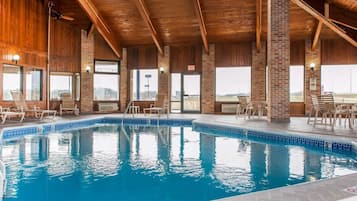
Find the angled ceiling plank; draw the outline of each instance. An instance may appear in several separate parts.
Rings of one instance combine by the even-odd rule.
[[[333,19],[330,18],[331,21],[337,24],[340,24],[341,25],[349,28],[357,31],[357,27],[355,27],[346,23]]]
[[[110,30],[108,26],[101,16],[97,9],[95,7],[91,0],[76,0],[78,1],[80,5],[87,14],[94,25],[98,31],[102,36],[111,48],[116,55],[120,58],[121,56],[121,50],[120,45],[116,38]]]
[[[157,48],[161,55],[162,54],[164,53],[162,40],[158,34],[158,32],[155,27],[151,20],[150,15],[148,9],[145,4],[144,0],[133,0],[141,16],[148,27],[151,33],[151,35]]]
[[[209,53],[209,50],[207,38],[207,32],[204,19],[203,17],[202,10],[200,2],[200,0],[193,0],[194,5],[195,9],[195,12],[196,16],[198,19],[200,30],[201,35],[204,46],[206,53]]]
[[[343,30],[336,25],[328,18],[322,15],[303,0],[290,0],[293,2],[301,8],[307,12],[328,27],[337,34],[344,39],[350,43],[355,47],[357,47],[357,42],[343,31]]]
[[[262,21],[262,0],[256,0],[256,47],[259,52],[261,45],[261,37]]]

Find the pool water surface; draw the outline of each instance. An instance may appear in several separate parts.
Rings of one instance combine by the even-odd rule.
[[[60,133],[51,133],[47,135],[31,135],[5,140],[2,146],[2,159],[7,167],[7,188],[5,201],[64,201],[110,201],[114,200],[137,201],[151,200],[170,201],[187,200],[204,201],[296,184],[309,181],[314,181],[357,172],[357,157],[353,155],[334,154],[318,150],[307,149],[303,147],[274,144],[267,144],[235,138],[195,132],[191,127],[145,126],[130,125],[122,126],[113,124]]]

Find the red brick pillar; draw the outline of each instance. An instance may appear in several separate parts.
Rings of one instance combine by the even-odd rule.
[[[289,24],[289,6],[290,0],[268,0],[268,24],[267,47],[267,51],[269,74],[269,81],[268,119],[273,122],[290,122],[289,107],[289,76],[290,54]]]
[[[320,95],[321,93],[321,42],[319,41],[315,50],[311,50],[312,44],[312,43],[311,39],[306,39],[305,42],[305,114],[309,114],[311,107],[311,95]],[[310,90],[310,84],[311,78],[316,79],[316,89],[312,88]],[[315,67],[313,71],[311,70],[310,66],[311,62],[315,64]]]
[[[81,105],[81,112],[87,113],[89,112],[93,112],[93,79],[94,63],[93,65],[94,59],[94,39],[93,34],[91,34],[87,36],[87,32],[83,30],[81,32],[81,83],[80,81],[81,88],[81,92],[80,90],[81,95],[80,99]],[[86,72],[87,65],[91,68],[90,72]]]
[[[120,67],[120,111],[124,113],[128,103],[128,88],[129,88],[128,84],[129,84],[128,80],[128,76],[127,57],[127,49],[125,48],[123,48],[122,53],[122,55]]]
[[[170,74],[170,48],[169,46],[165,46],[164,49],[164,53],[162,56],[159,52],[158,55],[158,69],[159,73],[158,80],[158,94],[161,95],[165,96],[167,99],[168,102],[170,98]],[[160,71],[161,66],[164,70],[164,71],[162,74]]]
[[[202,113],[214,113],[215,107],[215,48],[214,44],[210,44],[212,45],[209,45],[209,54],[208,54],[204,51],[203,50],[202,57],[202,84],[201,88],[202,96],[201,101],[203,102],[201,103],[202,109]]]
[[[252,101],[265,101],[266,99],[266,47],[266,43],[262,41],[261,45],[260,50],[257,50],[255,41],[252,44],[252,77],[252,92],[251,90]]]

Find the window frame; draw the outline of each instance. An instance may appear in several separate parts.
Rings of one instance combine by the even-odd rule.
[[[22,65],[12,64],[3,63],[2,66],[2,101],[5,102],[13,102],[12,98],[11,100],[4,100],[4,67],[7,66],[18,67],[20,70],[20,87],[19,91],[23,94],[24,90],[24,67]]]
[[[93,70],[93,74],[115,74],[120,75],[120,60],[107,60],[99,59],[95,59],[94,62]],[[98,61],[102,61],[113,62],[117,62],[117,68],[118,72],[106,72],[96,71],[96,67],[95,69],[96,63]]]
[[[322,70],[325,66],[325,68],[331,66],[352,66],[356,67],[357,70],[357,64],[321,64],[320,69],[319,75],[320,77],[320,91],[319,91],[322,95],[323,93],[323,91],[322,91],[324,87],[323,88],[323,84],[322,80],[323,82],[322,76],[323,70]],[[334,100],[338,103],[355,103],[356,101],[345,101],[344,98],[342,102],[338,101],[336,101],[336,100],[340,99],[336,97],[336,92],[332,91],[333,97],[334,95]],[[356,94],[356,99],[357,101],[357,92]],[[329,93],[331,92],[326,92]]]
[[[25,75],[24,77],[26,85],[25,90],[25,95],[26,93],[25,100],[28,101],[43,101],[43,93],[44,77],[44,70],[43,68],[33,67],[28,67],[28,68],[24,70],[24,75]],[[27,74],[28,72],[32,72],[33,71],[40,71],[41,74],[40,79],[40,99],[38,100],[27,100]]]
[[[112,60],[98,59],[94,59],[93,74],[93,101],[102,102],[115,102],[120,101],[120,78],[121,80],[120,73],[120,60]],[[95,74],[108,75],[117,75],[118,81],[118,99],[116,100],[102,100],[100,99],[96,100],[94,99],[95,95],[94,89],[95,90],[94,82],[94,78]],[[98,61],[115,62],[117,63],[117,72],[108,72],[96,71],[96,62]]]
[[[252,75],[252,66],[216,66],[215,69],[215,83],[214,87],[216,88],[214,88],[215,94],[215,102],[220,103],[235,103],[239,102],[238,99],[238,97],[236,101],[227,101],[217,100],[217,69],[222,68],[228,69],[232,68],[233,69],[246,68],[250,68],[250,90],[249,97],[253,96],[252,95],[252,80],[253,82]]]
[[[134,81],[133,81],[135,74],[134,76],[134,71],[149,70],[156,71],[157,75],[157,86],[158,86],[156,90],[156,96],[158,95],[159,91],[159,79],[160,73],[158,68],[152,67],[154,68],[136,68],[130,69],[130,88],[129,93],[130,91],[130,97],[131,97],[133,101],[140,102],[152,102],[156,100],[156,98],[154,99],[136,99],[136,96],[133,95],[135,94]]]
[[[304,103],[305,101],[305,89],[306,91],[305,86],[305,65],[289,65],[289,102],[292,103]],[[291,101],[291,98],[290,93],[291,95],[290,88],[291,81],[290,78],[290,68],[293,67],[302,67],[303,71],[303,77],[302,90],[303,88],[302,95],[302,100],[300,101]]]
[[[72,99],[76,100],[74,96],[76,92],[74,86],[76,83],[75,84],[75,79],[76,73],[68,72],[50,72],[49,77],[49,97],[48,97],[50,101],[61,101],[61,100],[60,96],[59,99],[55,99],[51,97],[51,87],[52,85],[51,80],[51,76],[66,76],[71,77],[72,80],[71,85],[71,95]]]

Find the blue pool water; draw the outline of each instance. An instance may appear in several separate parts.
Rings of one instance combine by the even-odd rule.
[[[300,183],[333,177],[357,172],[357,157],[353,155],[334,154],[316,150],[311,150],[296,146],[287,146],[275,144],[267,144],[249,141],[233,137],[218,136],[196,132],[190,127],[143,127],[130,125],[123,127],[116,125],[103,125],[95,127],[60,133],[53,133],[46,135],[32,135],[7,140],[3,142],[2,158],[7,166],[7,189],[5,201],[108,201],[117,200],[134,201],[157,200],[170,201],[187,200],[204,201]]]

